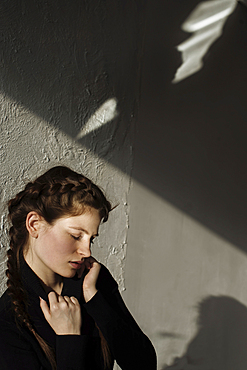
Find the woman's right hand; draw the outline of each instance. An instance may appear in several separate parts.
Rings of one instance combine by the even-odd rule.
[[[74,296],[70,297],[57,295],[55,292],[51,292],[48,294],[49,306],[46,301],[40,298],[40,306],[45,318],[57,335],[67,335],[69,334],[80,335],[80,331],[82,322],[81,317],[81,310],[80,305],[78,301]]]
[[[82,286],[85,302],[88,302],[97,292],[96,284],[98,279],[99,274],[101,267],[100,263],[93,257],[92,256],[90,257],[85,259],[85,267],[87,271],[87,273],[84,278],[83,282],[83,286]]]

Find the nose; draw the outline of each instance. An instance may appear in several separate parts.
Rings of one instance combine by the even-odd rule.
[[[83,240],[80,244],[77,250],[78,253],[81,257],[86,258],[90,257],[91,255],[91,242],[90,238],[87,240]]]

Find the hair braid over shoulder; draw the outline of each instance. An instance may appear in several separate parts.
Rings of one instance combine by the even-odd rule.
[[[12,302],[12,306],[14,313],[17,327],[26,326],[31,333],[32,333],[39,343],[45,354],[51,364],[53,370],[56,370],[56,364],[54,352],[49,345],[45,342],[43,338],[39,336],[32,325],[28,312],[27,301],[27,296],[26,292],[23,287],[21,282],[20,267],[20,254],[21,254],[25,238],[23,238],[23,231],[19,234],[20,230],[17,230],[12,226],[9,231],[10,239],[10,248],[7,253],[8,260],[7,263],[7,269],[6,273],[8,280],[7,279],[8,294],[10,295]]]
[[[79,174],[64,166],[58,166],[52,168],[32,182],[28,183],[23,191],[20,192],[12,199],[8,202],[9,219],[12,224],[9,231],[10,241],[10,247],[7,253],[8,260],[6,273],[7,277],[8,294],[10,295],[17,325],[19,326],[26,326],[38,341],[51,364],[53,370],[56,369],[55,355],[49,346],[36,332],[32,324],[28,314],[27,299],[27,295],[21,283],[20,268],[20,259],[27,244],[29,235],[26,226],[26,217],[30,211],[35,211],[47,222],[51,225],[59,218],[65,216],[74,216],[82,214],[86,208],[93,208],[97,209],[103,222],[107,221],[111,206],[100,188],[85,176]],[[109,348],[100,331],[101,343],[105,366],[107,368],[110,362]]]

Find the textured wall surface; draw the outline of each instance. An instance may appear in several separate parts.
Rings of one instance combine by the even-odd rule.
[[[147,7],[147,27],[143,65],[142,91],[137,128],[134,163],[132,175],[134,179],[130,193],[130,229],[128,235],[128,250],[125,269],[126,283],[125,300],[142,327],[149,333],[158,353],[159,364],[158,369],[185,370],[245,370],[247,366],[247,295],[246,291],[247,267],[247,174],[246,170],[247,156],[246,146],[247,128],[246,124],[247,116],[246,102],[247,90],[246,64],[247,60],[247,8],[239,4],[225,22],[222,35],[210,48],[203,59],[203,69],[176,84],[172,84],[176,71],[181,65],[183,56],[176,47],[193,36],[180,28],[200,4],[220,2],[190,0],[149,1]]]
[[[153,341],[158,355],[159,369],[188,370],[246,370],[247,322],[247,297],[245,288],[247,276],[247,206],[246,97],[247,91],[246,70],[247,10],[239,3],[232,14],[221,25],[222,34],[209,48],[203,57],[201,70],[176,84],[171,83],[184,59],[177,48],[193,35],[180,27],[194,14],[197,5],[220,4],[220,0],[202,2],[198,0],[98,1],[64,1],[17,0],[0,2],[0,196],[1,217],[0,230],[1,241],[0,294],[4,291],[5,254],[8,243],[7,233],[6,202],[30,180],[52,166],[60,163],[82,172],[104,188],[113,205],[118,204],[107,224],[102,225],[99,238],[93,247],[93,254],[109,267],[118,281],[128,306],[140,325]]]
[[[38,1],[24,1],[2,2],[0,18],[1,27],[0,42],[1,47],[0,92],[0,145],[1,247],[0,292],[5,291],[5,254],[8,243],[7,233],[6,204],[8,200],[24,187],[27,182],[54,165],[65,164],[91,178],[104,189],[111,203],[119,206],[112,212],[109,222],[101,227],[101,234],[93,248],[93,254],[110,268],[120,285],[120,289],[124,290],[124,259],[126,255],[126,241],[129,214],[128,197],[132,164],[133,127],[139,74],[139,51],[142,43],[140,34],[141,12],[137,10],[135,2],[129,2],[128,8],[120,1],[99,1],[95,3],[84,1],[53,1],[49,2]]]
[[[107,163],[104,159],[100,158],[90,149],[79,144],[63,132],[51,126],[19,104],[2,95],[1,100],[1,154],[1,178],[0,182],[1,196],[1,236],[2,246],[1,250],[2,256],[7,245],[6,230],[7,232],[6,207],[7,200],[24,187],[26,183],[54,165],[59,164],[67,165],[91,178],[104,189],[112,203],[120,205],[112,212],[109,222],[102,226],[99,240],[94,243],[93,250],[94,255],[107,265],[111,265],[122,289],[124,287],[123,276],[123,262],[126,251],[126,235],[128,224],[128,213],[127,200],[129,185],[129,177]],[[1,276],[3,276],[5,266],[1,265]],[[109,137],[101,137],[100,146],[104,139],[108,141]],[[5,287],[1,278],[1,293]],[[110,153],[112,148],[108,147]]]

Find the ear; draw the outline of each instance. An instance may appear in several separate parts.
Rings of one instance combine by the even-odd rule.
[[[39,233],[43,220],[44,220],[42,216],[40,216],[37,212],[33,211],[32,211],[30,212],[29,212],[26,218],[26,226],[27,230],[32,237],[34,238],[38,238]]]

